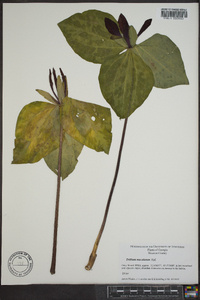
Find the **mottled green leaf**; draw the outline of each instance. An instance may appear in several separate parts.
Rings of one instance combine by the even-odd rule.
[[[61,175],[63,181],[70,173],[72,173],[73,172],[75,168],[78,161],[77,159],[81,152],[84,145],[75,140],[65,133],[63,138],[62,151]],[[57,148],[57,149],[53,151],[45,157],[44,158],[45,161],[48,167],[57,175],[58,173],[58,164],[59,148]]]
[[[99,79],[101,91],[103,95],[106,100],[111,106],[117,115],[121,118],[125,118],[131,115],[145,100],[148,96],[154,84],[154,78],[151,70],[142,60],[142,59],[133,53],[132,49],[128,49],[127,51],[119,55],[114,56],[102,64],[100,71]]]
[[[152,21],[151,18],[145,21],[138,34],[136,32],[133,26],[129,26],[124,16],[120,15],[118,22],[110,14],[96,10],[91,10],[76,14],[58,24],[64,35],[67,41],[74,51],[83,58],[89,61],[102,64],[101,72],[108,68],[110,58],[110,65],[115,67],[113,72],[110,68],[105,81],[102,77],[102,73],[100,76],[101,81],[100,83],[103,94],[112,103],[110,98],[111,90],[108,86],[108,82],[111,82],[115,88],[112,92],[113,95],[121,84],[120,81],[124,75],[124,69],[123,76],[115,76],[117,69],[117,62],[113,65],[113,59],[117,59],[119,54],[128,48],[132,48],[133,52],[149,67],[153,73],[154,79],[154,86],[161,88],[167,88],[177,85],[189,83],[179,49],[167,36],[156,34],[140,44],[136,44],[137,39],[150,25]],[[142,98],[133,100],[136,103],[142,103]],[[120,73],[123,67],[120,64]],[[144,69],[144,65],[141,65],[141,70]],[[140,67],[136,62],[138,71]],[[110,73],[112,77],[108,78]]]
[[[16,135],[14,154],[12,163],[16,164],[27,163],[35,163],[54,150],[59,146],[59,134],[60,130],[59,113],[59,106],[48,103],[42,102],[36,101],[38,102],[33,102],[25,106],[19,114],[16,126],[15,137]]]
[[[180,51],[176,45],[165,35],[155,34],[150,38],[139,44],[134,47],[133,48],[134,53],[141,57],[146,64],[150,67],[154,75],[155,81],[155,86],[159,88],[168,88],[177,85],[185,84],[189,84],[189,82],[185,72],[184,65],[182,60]]]
[[[76,53],[84,59],[91,62],[98,63],[103,63],[104,59],[111,55],[116,54],[122,51],[124,47],[115,42],[111,39],[111,35],[106,28],[105,23],[105,18],[109,18],[117,24],[117,22],[113,16],[107,13],[102,12],[97,10],[89,10],[82,13],[75,14],[59,23],[58,25],[66,39],[68,43]]]
[[[112,138],[111,129],[111,114],[110,109],[97,105],[90,103],[84,102],[67,97],[62,101],[63,109],[62,108],[63,116],[63,127],[66,133],[83,144],[97,151],[103,151],[108,154]]]

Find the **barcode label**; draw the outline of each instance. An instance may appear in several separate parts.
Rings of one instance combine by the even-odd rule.
[[[189,16],[189,14],[188,9],[174,8],[159,8],[157,11],[157,16],[159,19],[174,20],[188,20]]]

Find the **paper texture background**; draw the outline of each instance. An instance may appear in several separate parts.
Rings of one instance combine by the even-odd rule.
[[[177,4],[128,4],[106,3],[48,4],[3,4],[3,202],[2,225],[2,284],[38,284],[47,283],[52,284],[119,283],[119,243],[177,243],[188,243],[197,246],[198,208],[198,72],[198,4],[181,3]],[[180,49],[190,85],[177,86],[166,90],[154,88],[145,102],[129,119],[119,175],[113,197],[107,222],[97,253],[97,257],[93,270],[88,272],[84,268],[87,262],[101,224],[114,173],[123,124],[112,111],[113,139],[109,156],[84,147],[75,170],[61,185],[57,262],[56,275],[51,275],[49,271],[51,262],[56,185],[56,177],[42,160],[36,164],[12,165],[16,121],[19,113],[26,104],[35,101],[45,101],[35,90],[40,89],[50,92],[48,77],[49,69],[54,67],[57,71],[61,66],[68,79],[69,97],[109,107],[101,94],[98,82],[98,77],[100,65],[87,62],[76,55],[67,43],[57,24],[75,13],[84,11],[89,9],[96,9],[108,12],[118,19],[120,12],[125,15],[129,23],[138,31],[146,19],[153,18],[152,25],[137,39],[139,43],[157,33],[167,35]],[[34,262],[33,270],[25,277],[21,278],[14,276],[9,272],[7,264],[9,258],[15,251],[25,251],[30,254]],[[157,18],[157,8],[165,7],[187,8],[190,14],[188,20],[162,20]]]

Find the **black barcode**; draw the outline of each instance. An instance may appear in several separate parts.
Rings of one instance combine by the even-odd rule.
[[[168,19],[184,19],[188,18],[188,13],[187,9],[174,9],[164,8],[162,9],[161,10],[161,18]]]

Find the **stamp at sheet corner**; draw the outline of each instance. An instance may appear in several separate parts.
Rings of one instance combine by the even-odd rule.
[[[8,260],[8,268],[11,274],[18,277],[23,277],[28,275],[31,271],[33,267],[33,260],[32,258],[27,252],[23,251],[17,251],[10,256]]]

